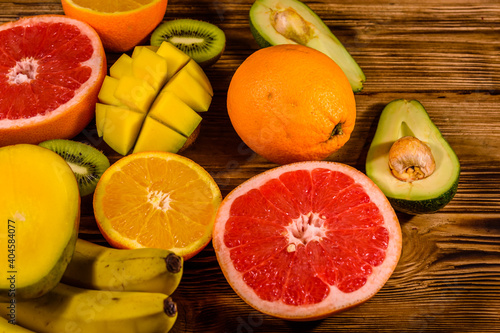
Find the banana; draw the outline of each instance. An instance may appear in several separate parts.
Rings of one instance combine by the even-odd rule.
[[[3,317],[0,317],[0,333],[34,333],[33,331],[29,330],[17,325],[18,324],[13,324],[9,323],[9,321]]]
[[[63,283],[83,288],[100,290],[160,292],[170,296],[180,283],[183,272],[183,258],[168,250],[149,248],[133,249],[129,250],[110,248],[87,241],[78,238],[73,256],[62,278]]]
[[[98,290],[83,289],[59,283],[54,289],[41,297],[16,303],[16,322],[28,329],[41,333],[54,333],[58,332],[77,333],[94,333],[98,332],[115,333],[153,333],[168,332],[174,324],[177,318],[177,306],[170,296],[160,293]],[[7,304],[3,302],[0,306],[0,315],[5,317],[8,311]]]

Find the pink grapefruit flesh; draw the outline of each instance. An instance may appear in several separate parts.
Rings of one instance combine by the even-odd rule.
[[[273,316],[291,320],[316,320],[359,304],[369,299],[381,289],[394,271],[401,253],[401,229],[396,215],[385,196],[367,176],[353,168],[344,164],[323,161],[294,163],[269,170],[246,181],[225,197],[218,211],[213,234],[213,245],[221,268],[230,285],[242,299],[257,310]]]
[[[95,104],[100,87],[106,73],[106,59],[101,42],[96,32],[85,23],[60,15],[40,15],[25,18],[0,25],[0,146],[19,143],[37,143],[48,139],[71,138],[84,129],[94,116]]]

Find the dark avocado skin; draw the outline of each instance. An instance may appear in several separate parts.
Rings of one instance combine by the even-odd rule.
[[[458,177],[454,184],[445,192],[436,198],[424,200],[417,201],[411,200],[399,199],[388,197],[389,201],[395,210],[409,214],[413,215],[429,213],[433,213],[439,210],[448,204],[452,200],[456,193],[458,187],[459,179]]]

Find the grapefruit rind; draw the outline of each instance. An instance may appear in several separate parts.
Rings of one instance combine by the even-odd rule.
[[[340,163],[324,161],[316,162],[298,162],[278,167],[264,172],[248,180],[237,187],[226,196],[220,206],[217,214],[213,234],[213,246],[220,266],[227,280],[236,293],[248,304],[260,312],[273,316],[289,320],[303,321],[320,319],[363,303],[375,295],[384,285],[392,274],[400,258],[402,243],[401,229],[396,214],[388,201],[381,191],[369,178],[359,171],[349,166]],[[243,274],[234,267],[229,251],[224,242],[224,236],[226,223],[230,216],[230,208],[235,199],[252,189],[258,188],[271,179],[275,178],[285,172],[299,170],[312,170],[318,168],[326,168],[333,171],[338,171],[348,174],[357,184],[361,184],[373,203],[378,207],[384,218],[385,222],[383,226],[387,229],[390,236],[389,244],[386,250],[386,257],[382,264],[374,268],[365,285],[353,292],[345,293],[330,285],[330,294],[321,302],[316,304],[296,306],[286,304],[280,301],[272,302],[261,299],[243,280]]]

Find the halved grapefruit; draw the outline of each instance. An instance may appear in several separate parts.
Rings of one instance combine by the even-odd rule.
[[[230,285],[242,299],[257,310],[273,316],[290,320],[316,320],[357,305],[371,298],[382,288],[393,272],[399,260],[402,244],[401,230],[397,216],[385,196],[369,178],[359,171],[345,164],[323,161],[319,162],[300,162],[271,169],[244,182],[225,197],[217,213],[213,236],[213,245],[221,268]]]
[[[28,17],[0,25],[0,146],[21,143],[38,143],[49,139],[72,138],[84,129],[94,117],[95,105],[98,93],[107,70],[105,54],[99,37],[95,31],[86,23],[60,15],[41,15]]]

